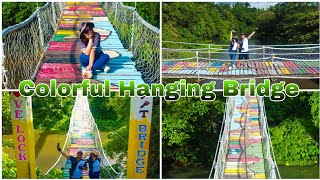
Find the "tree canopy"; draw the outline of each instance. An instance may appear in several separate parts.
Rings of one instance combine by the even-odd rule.
[[[197,3],[193,2],[184,3],[177,2],[173,3],[163,3],[162,8],[162,14],[163,40],[168,41],[177,41],[201,43],[228,44],[230,31],[235,30],[237,35],[243,32],[248,34],[258,28],[254,39],[258,40],[262,44],[288,44],[311,43],[319,43],[319,18],[318,3],[312,2],[279,3],[266,9],[259,9],[251,7],[249,3],[223,3],[201,2]]]

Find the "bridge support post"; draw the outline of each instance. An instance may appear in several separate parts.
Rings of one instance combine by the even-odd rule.
[[[117,20],[117,13],[118,3],[120,2],[115,3],[116,6],[115,11],[115,23]]]
[[[211,46],[212,45],[208,44],[208,57],[210,60],[211,56]]]
[[[12,126],[14,141],[15,157],[16,161],[17,173],[17,178],[20,179],[31,179],[29,178],[36,179],[36,170],[35,151],[33,122],[32,109],[31,97],[23,97],[18,91],[11,93],[10,102],[11,113],[12,121]]]
[[[56,25],[58,25],[57,21],[55,20],[57,19],[54,5],[54,2],[51,3],[51,4],[53,16],[53,20]]]
[[[128,151],[127,174],[127,178],[142,179],[146,178],[147,173],[148,161],[149,145],[150,137],[151,121],[152,117],[153,97],[132,97],[131,100],[130,115],[130,119],[128,147]]]
[[[133,43],[134,35],[135,21],[135,17],[136,9],[133,13],[132,17],[133,19],[132,28],[131,32],[132,30],[131,37],[130,48],[132,51]]]
[[[38,26],[39,30],[40,42],[42,48],[44,48],[44,40],[43,33],[41,25],[41,18],[39,14],[41,13],[39,13],[37,14]],[[39,10],[39,7],[38,8]]]

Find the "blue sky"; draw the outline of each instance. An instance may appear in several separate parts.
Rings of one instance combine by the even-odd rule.
[[[250,2],[251,7],[260,8],[268,8],[269,6],[273,6],[277,4],[279,2]]]

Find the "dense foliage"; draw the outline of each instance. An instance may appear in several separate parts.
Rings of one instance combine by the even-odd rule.
[[[40,7],[44,5],[46,3],[42,2],[3,2],[2,5],[2,27],[3,29],[10,26],[17,24],[25,20],[36,10],[37,6]]]
[[[160,25],[160,3],[158,2],[124,2],[125,5],[134,7],[138,10],[137,11],[142,18],[154,26],[158,27],[159,29]]]
[[[8,154],[2,152],[2,178],[5,179],[15,179],[17,178],[17,174],[16,161],[12,159],[9,158]],[[61,179],[63,178],[63,174],[62,170],[58,169],[54,169],[49,173],[45,177],[44,174],[40,169],[38,166],[36,169],[36,175],[38,179]]]
[[[301,93],[298,97],[292,98],[287,98],[281,102],[275,103],[268,100],[265,101],[266,111],[268,122],[271,128],[270,129],[271,136],[277,162],[280,165],[306,165],[318,163],[319,149],[319,115],[318,117],[319,109],[319,95],[318,91],[313,93]]]
[[[234,29],[239,37],[241,32],[248,34],[252,32],[257,27],[259,29],[253,39],[260,41],[261,44],[288,44],[311,43],[319,43],[319,18],[318,3],[313,2],[301,3],[279,3],[266,9],[259,9],[251,7],[249,3],[213,3],[209,2],[193,3],[182,3],[163,3],[162,9],[163,31],[163,40],[170,41],[207,43],[224,44],[228,44],[230,31]]]
[[[204,102],[197,98],[180,98],[180,100],[176,102],[171,102],[163,101],[163,108],[162,139],[163,156],[165,161],[172,162],[174,161],[185,165],[192,164],[209,164],[213,160],[214,152],[215,150],[220,129],[220,123],[223,119],[225,101],[220,94],[215,101],[209,102]]]
[[[32,99],[33,116],[34,128],[40,130],[46,130],[55,131],[53,130],[63,131],[63,132],[67,130],[69,125],[71,113],[74,102],[73,97],[41,97],[33,96]],[[3,93],[2,110],[3,110],[2,119],[2,130],[3,134],[12,134],[12,129],[9,99],[9,93]]]

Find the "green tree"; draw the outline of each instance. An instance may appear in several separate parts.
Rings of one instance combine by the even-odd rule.
[[[319,96],[319,92],[313,92],[312,96],[310,97],[309,101],[311,108],[311,113],[313,118],[314,126],[318,128],[319,128],[319,117],[320,119],[319,112],[319,101],[320,97]]]
[[[278,165],[310,165],[318,163],[319,150],[319,146],[318,142],[311,136],[309,131],[305,127],[304,123],[309,121],[306,119],[299,119],[285,118],[279,125],[275,127],[270,129],[272,139],[272,143],[274,150],[276,159]]]
[[[224,109],[224,101],[226,100],[219,95],[216,100],[211,102],[206,102],[202,101],[198,98],[181,98],[176,102],[163,102],[163,109],[162,136],[163,154],[164,160],[169,162],[175,161],[184,164],[208,164],[213,158],[214,153],[207,153],[210,152],[214,152],[218,137],[219,127],[223,119]],[[203,141],[203,139],[208,139],[209,136],[211,139],[207,141]]]
[[[3,2],[2,5],[2,27],[3,29],[10,26],[17,24],[25,20],[33,14],[36,10],[37,6],[40,7],[44,5],[46,3],[44,2]]]
[[[160,3],[158,2],[124,2],[125,5],[134,7],[138,10],[137,11],[142,18],[154,26],[158,27],[159,29],[160,25]]]

